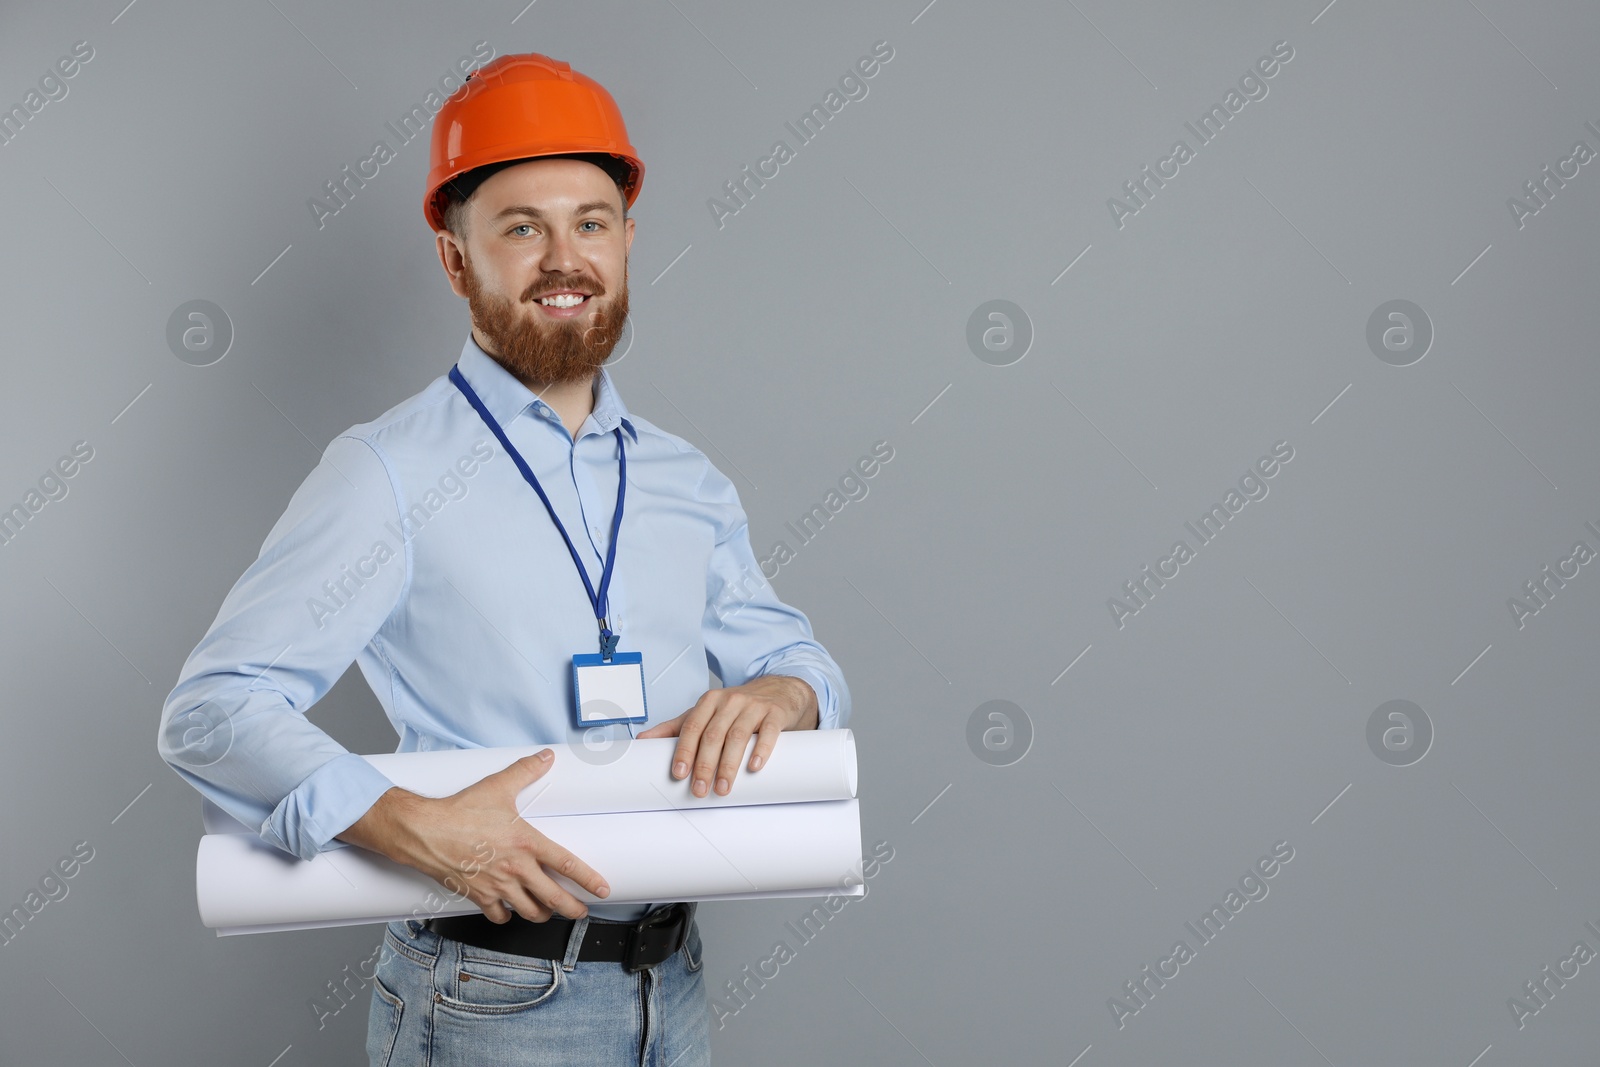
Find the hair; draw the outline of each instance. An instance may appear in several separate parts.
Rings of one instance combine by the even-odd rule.
[[[535,159],[552,158],[567,158],[585,161],[601,168],[615,183],[622,201],[622,215],[625,220],[628,216],[627,187],[633,169],[624,159],[604,153],[565,153],[550,156],[528,157],[492,163],[467,171],[445,182],[441,187],[448,201],[442,215],[445,229],[458,239],[465,240],[470,216],[467,203],[478,187],[491,176],[503,169]]]

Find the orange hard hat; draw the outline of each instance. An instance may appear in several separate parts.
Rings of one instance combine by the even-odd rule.
[[[625,185],[625,201],[631,208],[641,188],[644,167],[629,141],[620,110],[609,93],[596,81],[571,69],[570,65],[537,53],[507,54],[468,74],[463,88],[445,102],[434,119],[424,207],[426,219],[435,231],[443,229],[443,212],[449,201],[442,186],[456,176],[488,164],[534,157],[599,152],[620,159],[630,170]]]

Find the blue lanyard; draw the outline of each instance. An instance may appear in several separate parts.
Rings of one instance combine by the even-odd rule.
[[[626,480],[626,460],[623,434],[620,426],[615,429],[619,448],[619,470],[617,496],[607,553],[597,594],[576,548],[537,478],[505,434],[501,427],[456,367],[452,367],[449,377],[504,447],[524,478],[538,494],[569,550],[593,607],[599,628],[601,654],[608,660],[616,648],[618,637],[610,628],[607,621],[608,590],[612,575],[624,504]]]

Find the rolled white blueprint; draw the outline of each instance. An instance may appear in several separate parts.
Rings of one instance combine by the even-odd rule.
[[[518,810],[526,817],[710,808],[850,799],[857,794],[857,763],[853,733],[848,729],[782,732],[769,758],[757,772],[748,771],[748,760],[757,738],[751,737],[727,797],[710,790],[705,798],[696,798],[690,790],[691,777],[676,781],[668,773],[678,738],[631,739],[624,736],[597,750],[581,743],[376,754],[363,757],[397,786],[426,797],[449,796],[524,757],[550,747],[555,754],[550,770],[518,796]],[[208,800],[202,808],[206,833],[256,833]]]
[[[450,907],[425,911],[418,910],[365,920],[351,920],[347,919],[306,922],[263,924],[217,928],[216,933],[218,937],[303,930],[389,922],[411,918],[423,919],[431,917],[475,913],[478,909],[452,898]],[[845,886],[821,887],[793,890],[707,895],[701,896],[697,900],[707,901],[769,899],[832,896],[859,898],[865,896],[865,888],[856,872],[852,872],[853,881],[845,879]]]
[[[586,903],[625,904],[779,896],[859,896],[862,890],[859,802],[853,798],[835,800],[528,818],[529,824],[575,853],[608,880],[612,893],[602,900],[558,873],[551,876]],[[336,848],[307,861],[285,854],[250,834],[211,834],[201,839],[197,860],[197,896],[202,923],[225,934],[360,924],[478,912],[476,904],[451,894],[421,872],[359,847]]]

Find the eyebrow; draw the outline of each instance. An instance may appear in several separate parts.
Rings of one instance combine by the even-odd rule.
[[[513,205],[505,208],[493,217],[494,222],[517,215],[521,215],[543,220],[549,217],[544,211],[529,205]],[[608,214],[614,218],[618,215],[614,205],[604,200],[596,200],[577,205],[574,214],[581,215],[598,212]]]

